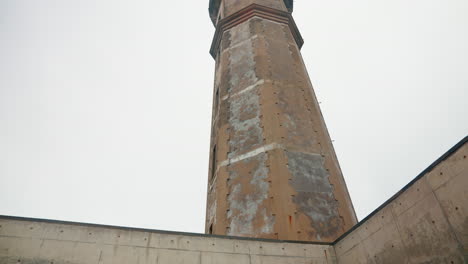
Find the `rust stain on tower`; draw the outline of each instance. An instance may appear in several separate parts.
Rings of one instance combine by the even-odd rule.
[[[217,29],[210,52],[216,61],[213,107],[213,112],[206,226],[206,232],[214,234],[251,237],[324,242],[332,242],[357,223],[353,206],[316,98],[300,53],[303,41],[291,15],[293,0],[210,0],[210,16]]]

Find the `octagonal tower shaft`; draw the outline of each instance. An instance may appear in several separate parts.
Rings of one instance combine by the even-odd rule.
[[[212,234],[306,241],[331,242],[355,225],[357,220],[327,129],[300,53],[302,39],[291,16],[292,1],[284,0],[211,0],[210,5],[210,15],[217,29],[210,52],[216,60],[210,162],[206,225],[206,232]]]

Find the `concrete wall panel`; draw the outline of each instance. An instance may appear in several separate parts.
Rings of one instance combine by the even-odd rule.
[[[334,263],[325,261],[334,258],[333,245],[324,245],[301,243],[287,243],[279,241],[271,241],[240,239],[209,236],[194,234],[176,233],[134,229],[59,222],[52,222],[5,217],[0,217],[0,264],[13,263],[58,264],[169,264],[208,264],[221,263],[226,264],[275,263]]]
[[[387,225],[382,226],[379,230],[371,234],[365,239],[361,242],[366,251],[365,257],[368,263],[386,263],[390,264],[395,263],[409,263],[406,255],[405,248],[403,243],[399,232],[398,227],[394,221],[389,221]],[[389,218],[393,218],[390,214]],[[376,252],[376,255],[371,253]]]
[[[394,197],[337,242],[335,248],[339,263],[461,263],[468,263],[467,245],[468,229],[467,213],[468,209],[468,179],[467,170],[468,164],[466,156],[468,146],[466,139],[458,145],[423,173],[400,193]]]
[[[453,231],[457,237],[458,240],[464,248],[465,256],[468,256],[468,185],[468,171],[460,174],[441,186],[434,192],[442,208],[444,214],[447,218]]]
[[[250,257],[249,255],[241,254],[237,254],[215,253],[209,253],[205,252],[201,254],[202,263],[205,264],[216,264],[220,263],[227,264],[249,264],[250,262]]]
[[[400,233],[404,242],[407,254],[410,259],[411,263],[450,263],[450,261],[461,260],[457,242],[443,213],[434,195],[426,195],[426,198],[420,201],[411,208],[397,217],[397,223],[400,229]],[[423,177],[422,181],[426,181]]]
[[[155,263],[168,264],[184,264],[188,263],[193,264],[201,264],[201,253],[196,251],[171,250],[158,250],[157,262]]]
[[[337,252],[337,257],[338,263],[352,263],[354,264],[367,263],[366,256],[367,254],[365,249],[363,245],[359,243],[356,243],[350,250],[342,252],[343,253],[338,253],[338,249]]]

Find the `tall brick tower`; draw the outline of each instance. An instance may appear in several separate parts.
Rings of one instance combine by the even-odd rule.
[[[331,242],[357,223],[357,219],[327,129],[300,53],[303,41],[291,15],[293,7],[293,0],[210,0],[209,12],[216,29],[210,53],[216,61],[210,160],[206,225],[206,232],[214,234],[292,240]]]

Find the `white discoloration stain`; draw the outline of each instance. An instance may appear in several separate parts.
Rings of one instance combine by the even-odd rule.
[[[236,184],[236,185],[232,187],[230,195],[230,197],[236,196],[240,194],[241,192],[241,184]],[[227,214],[227,217],[230,218],[232,217],[232,212],[233,214],[232,210],[229,210]],[[233,228],[231,225],[231,229]],[[230,198],[229,200],[231,200]]]
[[[234,45],[232,45],[229,47],[223,50],[222,53],[226,52],[230,50],[238,47],[244,44],[245,44],[245,42],[254,40],[259,36],[257,35],[253,35],[253,36],[238,43]]]
[[[253,157],[251,161],[255,161],[257,165],[253,172],[252,177],[249,183],[254,190],[255,191],[246,195],[242,192],[242,185],[238,184],[234,185],[228,198],[230,211],[227,214],[230,224],[230,230],[228,235],[239,235],[259,233],[268,233],[273,229],[274,219],[269,218],[266,213],[266,209],[260,212],[259,213],[259,208],[264,201],[268,199],[269,185],[266,181],[268,174],[268,168],[266,167],[267,155],[263,154],[264,155]],[[265,220],[265,225],[255,230],[253,224],[254,220],[260,215],[262,213]]]
[[[253,84],[258,81],[254,68],[254,63],[253,59],[247,59],[253,57],[252,51],[248,47],[250,46],[245,46],[242,51],[237,52],[233,55],[230,56],[231,64],[235,64],[237,63],[236,67],[239,68],[235,71],[231,72],[231,78],[229,82],[231,90],[237,90],[241,89],[241,86],[247,84]],[[240,68],[247,69],[242,71]]]
[[[262,233],[269,234],[274,233],[274,231],[275,217],[272,215],[267,215],[267,212],[265,208],[262,213],[263,215],[264,225],[261,230]]]
[[[230,153],[228,154],[228,158],[245,152],[262,144],[263,142],[263,133],[260,124],[260,114],[259,97],[257,93],[251,92],[249,93],[230,101],[230,117],[229,121],[231,133],[229,142],[230,146]]]
[[[260,100],[259,95],[255,88],[264,82],[256,77],[253,42],[254,36],[250,35],[249,24],[245,23],[230,31],[231,46],[229,52],[229,86],[228,95],[220,99],[228,102],[229,106],[229,126],[230,132],[229,143],[230,151],[228,155],[229,159],[238,155],[246,152],[263,144],[263,130],[261,126],[260,111]]]
[[[258,158],[262,160],[258,168],[254,171],[252,179],[249,183],[255,186],[256,186],[264,198],[265,200],[267,197],[269,186],[269,184],[264,180],[267,178],[268,172],[268,167],[267,169],[265,162],[266,164],[267,155],[265,154],[266,155],[261,155],[263,156]]]
[[[292,175],[291,185],[297,193],[293,200],[299,207],[301,211],[310,217],[312,226],[317,230],[316,238],[319,239],[321,235],[328,236],[337,232],[339,225],[339,219],[338,205],[334,196],[333,188],[329,180],[329,176],[324,165],[324,158],[319,154],[313,153],[287,152],[289,168]]]
[[[231,49],[227,52],[229,52],[230,65],[231,73],[229,82],[230,84],[230,88],[234,91],[244,87],[237,87],[240,85],[250,85],[258,81],[255,71],[255,66],[253,44],[252,45],[254,38],[250,37],[249,24],[244,24],[230,31],[231,37]]]
[[[250,19],[241,24],[229,30],[229,31],[231,35],[231,42],[230,46],[233,47],[231,48],[236,47],[246,40],[248,40],[253,37],[250,33],[250,27],[249,23]]]
[[[243,94],[255,88],[260,85],[264,84],[266,82],[262,79],[260,80],[258,80],[255,84],[248,86],[245,88],[239,91],[239,92],[224,96],[222,99],[224,101],[230,98],[238,96]]]
[[[230,165],[238,162],[258,155],[262,153],[276,149],[284,149],[284,147],[280,144],[276,143],[272,143],[272,144],[265,145],[244,154],[236,156],[236,157],[225,160],[219,163],[218,169],[224,166]]]
[[[216,221],[216,214],[217,204],[217,200],[215,199],[213,203],[210,206],[208,210],[208,221],[211,223],[215,223]]]

